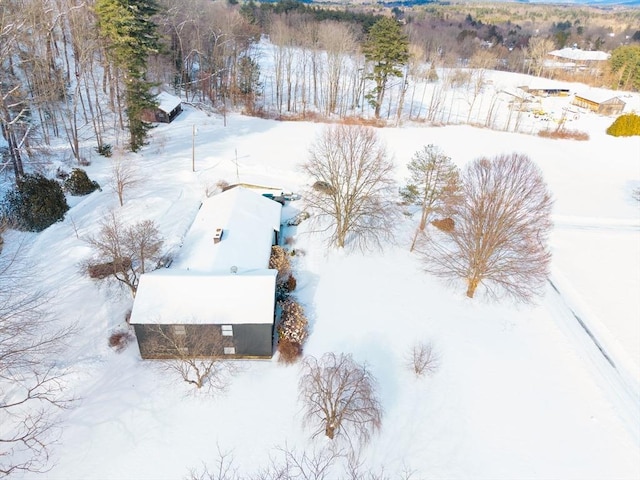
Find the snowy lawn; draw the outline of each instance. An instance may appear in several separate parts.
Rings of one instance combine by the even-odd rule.
[[[320,237],[307,233],[306,222],[291,233],[303,254],[294,257],[298,299],[305,305],[312,331],[304,353],[319,356],[328,351],[352,353],[356,360],[366,362],[377,379],[384,411],[382,429],[364,450],[367,464],[394,476],[406,468],[415,472],[414,478],[481,479],[640,479],[640,438],[639,403],[640,285],[640,205],[631,199],[631,186],[640,184],[640,138],[613,139],[602,132],[609,119],[580,119],[592,138],[588,141],[552,140],[461,126],[436,128],[410,125],[379,130],[397,164],[397,180],[402,183],[411,154],[428,143],[436,144],[460,166],[477,157],[524,151],[541,167],[554,197],[553,270],[570,298],[560,297],[550,286],[536,307],[466,300],[462,285],[448,287],[422,272],[418,258],[408,252],[408,242],[416,222],[405,217],[397,227],[397,244],[373,253],[326,252]],[[62,414],[64,429],[54,453],[55,467],[41,477],[54,480],[181,479],[204,462],[213,465],[220,451],[231,452],[240,471],[248,474],[268,465],[277,445],[311,449],[325,440],[309,441],[309,431],[302,429],[297,393],[298,366],[286,367],[274,361],[246,361],[226,393],[213,398],[190,395],[186,384],[159,369],[155,362],[140,360],[135,343],[119,355],[106,346],[109,333],[121,325],[132,300],[109,289],[101,289],[79,273],[78,264],[90,254],[82,238],[97,231],[100,216],[113,207],[125,221],[155,219],[170,249],[177,249],[202,200],[219,180],[252,182],[297,191],[305,182],[297,166],[306,159],[308,147],[323,126],[315,123],[284,123],[232,115],[223,128],[221,119],[188,109],[172,123],[154,129],[149,146],[131,158],[144,181],[126,196],[122,209],[108,187],[109,167],[105,159],[96,157],[86,171],[105,188],[84,198],[71,199],[73,206],[64,221],[39,234],[9,234],[6,244],[23,237],[42,287],[57,293],[52,312],[64,323],[78,323],[80,331],[63,361],[76,371],[68,381],[79,399],[74,409]],[[417,379],[405,366],[408,351],[416,340],[432,341],[441,359],[435,375]],[[596,359],[566,305],[584,312],[622,373]],[[195,145],[195,172],[191,172],[191,125],[199,125]],[[304,207],[301,200],[291,203],[288,212]]]

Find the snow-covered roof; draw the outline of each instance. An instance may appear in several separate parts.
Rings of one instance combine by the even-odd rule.
[[[263,269],[268,267],[274,231],[280,231],[281,204],[244,187],[236,187],[209,198],[204,201],[190,229],[187,233],[178,257],[174,261],[172,268],[208,273],[228,273],[232,266],[242,269]],[[213,241],[217,229],[222,229],[222,238],[217,244]]]
[[[549,55],[576,61],[606,61],[610,57],[610,53],[599,51],[587,51],[575,48],[571,48],[567,47],[562,49],[549,52]]]
[[[158,108],[162,111],[166,113],[172,112],[175,108],[181,104],[181,98],[177,97],[166,92],[161,92],[156,96],[156,100],[158,103]]]
[[[626,103],[617,96],[613,95],[611,91],[601,90],[588,90],[590,91],[576,92],[575,96],[594,102],[599,103],[603,103],[608,102],[612,100],[616,100],[616,103]]]
[[[168,268],[158,270],[141,276],[130,320],[130,324],[246,324],[250,323],[267,324],[273,323],[276,270],[263,269],[233,274],[209,275]]]

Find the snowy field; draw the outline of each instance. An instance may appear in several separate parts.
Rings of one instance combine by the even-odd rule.
[[[306,253],[295,257],[296,295],[305,306],[312,330],[304,353],[317,356],[329,351],[351,353],[357,361],[367,362],[378,381],[384,412],[382,429],[362,452],[368,466],[398,479],[402,471],[415,472],[411,479],[640,479],[640,205],[630,194],[640,183],[640,138],[611,138],[603,132],[613,119],[584,114],[571,127],[590,133],[589,141],[554,140],[463,126],[435,127],[412,125],[378,130],[397,166],[396,179],[403,183],[409,158],[425,144],[435,143],[460,166],[478,157],[515,152],[527,153],[542,169],[555,199],[554,214],[552,281],[537,306],[494,304],[464,298],[464,286],[448,287],[423,272],[418,258],[407,250],[417,219],[403,218],[396,228],[396,243],[369,254],[326,251],[320,237],[307,233],[305,222],[294,232],[295,248]],[[135,343],[118,355],[107,347],[108,334],[121,326],[132,299],[95,286],[77,267],[91,253],[83,238],[97,231],[100,218],[113,208],[124,221],[155,219],[170,249],[177,249],[202,200],[220,180],[260,183],[297,191],[306,183],[299,168],[322,124],[300,122],[287,123],[230,115],[225,128],[221,118],[187,108],[172,124],[154,128],[149,145],[138,154],[129,155],[143,181],[126,195],[123,208],[109,187],[109,163],[95,156],[87,174],[106,188],[88,196],[68,199],[72,207],[63,221],[38,234],[8,233],[6,247],[24,239],[29,258],[39,273],[41,286],[57,295],[51,310],[61,324],[77,323],[80,329],[62,362],[74,369],[68,383],[78,399],[75,407],[62,413],[63,429],[48,473],[26,477],[56,480],[181,479],[205,463],[214,466],[220,452],[231,452],[240,473],[254,473],[279,457],[277,447],[311,450],[324,445],[325,439],[309,440],[309,431],[302,428],[297,393],[298,368],[273,361],[245,361],[226,393],[212,398],[190,394],[187,385],[159,369],[152,361],[141,361]],[[438,372],[417,380],[404,364],[415,340],[433,341],[441,360]],[[195,172],[191,171],[193,124],[199,129],[195,139]],[[573,315],[577,315],[596,339],[608,361]],[[289,203],[286,215],[304,207],[304,199]]]

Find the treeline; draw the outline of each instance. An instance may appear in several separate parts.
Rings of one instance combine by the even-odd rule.
[[[416,83],[436,81],[443,68],[499,69],[544,75],[543,56],[550,50],[583,38],[582,48],[609,47],[612,41],[599,14],[589,18],[583,9],[564,9],[554,17],[541,17],[541,8],[517,6],[521,23],[510,21],[499,6],[488,8],[433,5],[410,8],[320,6],[289,0],[274,3],[198,0],[183,1],[169,0],[5,0],[0,5],[0,122],[3,141],[0,145],[4,168],[10,167],[17,177],[25,173],[24,162],[44,163],[52,145],[63,140],[69,144],[69,157],[82,165],[91,154],[88,147],[102,153],[121,146],[135,151],[144,144],[149,125],[144,120],[144,112],[154,106],[154,89],[169,88],[188,102],[223,111],[240,109],[249,114],[268,115],[379,116],[382,109],[388,117],[403,115],[403,104],[410,95],[409,118],[414,116],[413,101],[425,93],[416,90]],[[394,73],[379,77],[383,62],[367,51],[372,29],[381,19],[392,19],[401,30],[400,55],[388,65]],[[636,51],[632,49],[614,57],[620,73],[610,81],[626,88],[636,88]],[[636,45],[640,38],[632,23],[620,25],[620,15],[610,17],[627,42]],[[438,112],[443,100],[434,95],[430,112]],[[428,114],[423,120],[443,120],[444,113]],[[473,100],[477,97],[483,82],[475,82]],[[598,78],[589,71],[583,80]]]

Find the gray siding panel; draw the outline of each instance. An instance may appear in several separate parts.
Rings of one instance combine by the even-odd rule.
[[[185,328],[186,333],[184,345],[192,349],[197,343],[197,350],[201,356],[240,358],[245,357],[266,357],[270,358],[273,354],[273,324],[233,324],[233,336],[222,336],[221,331],[221,325],[184,325],[179,326]],[[133,324],[142,359],[167,358],[172,358],[171,349],[163,350],[163,341],[156,331],[159,325],[141,324]],[[224,347],[235,347],[235,355],[224,355]],[[174,325],[161,325],[162,329],[170,332]],[[201,340],[205,338],[210,339],[210,344],[202,345]]]

